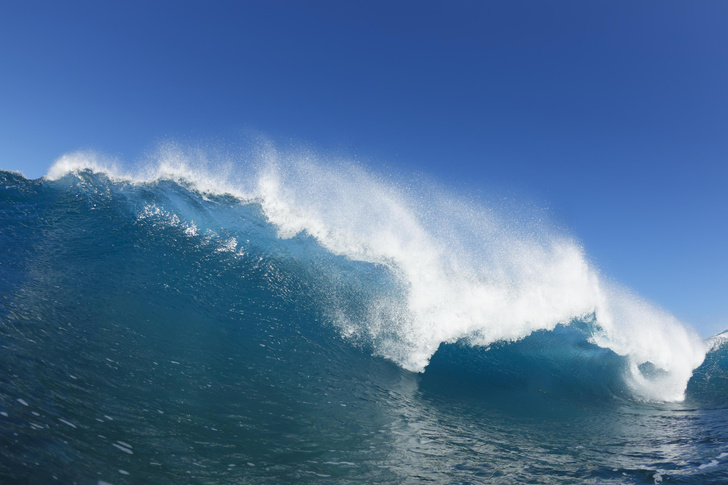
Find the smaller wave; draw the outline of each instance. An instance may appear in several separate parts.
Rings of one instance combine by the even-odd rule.
[[[728,344],[728,330],[719,333],[711,337],[707,341],[708,351],[711,352],[716,351]]]
[[[703,362],[694,372],[688,384],[686,394],[689,399],[704,403],[710,403],[725,406],[728,401],[728,329],[708,339],[706,343],[709,349]]]

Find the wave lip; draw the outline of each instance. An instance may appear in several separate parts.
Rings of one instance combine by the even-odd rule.
[[[416,187],[384,177],[351,164],[322,162],[309,155],[284,154],[268,149],[252,164],[212,163],[202,155],[168,146],[136,174],[124,173],[119,166],[82,153],[61,157],[48,172],[47,181],[60,180],[86,169],[115,180],[154,188],[167,179],[183,185],[202,198],[212,195],[232,195],[242,204],[258,203],[265,218],[283,241],[308,236],[332,255],[378,268],[389,276],[390,284],[368,291],[354,291],[337,265],[317,268],[331,289],[325,312],[344,337],[370,346],[374,352],[409,370],[422,373],[441,344],[460,342],[483,347],[496,343],[518,341],[537,331],[552,331],[556,326],[593,315],[597,321],[590,342],[624,357],[629,363],[623,377],[637,399],[660,401],[682,401],[691,374],[704,360],[707,344],[674,317],[605,280],[589,262],[582,248],[574,239],[542,224],[523,223],[524,216],[501,208],[475,204],[458,195],[425,184]],[[193,238],[205,224],[191,214],[186,222]],[[168,213],[186,213],[184,208],[171,204]],[[234,232],[236,222],[231,220],[225,229]],[[362,300],[353,306],[351,298]]]

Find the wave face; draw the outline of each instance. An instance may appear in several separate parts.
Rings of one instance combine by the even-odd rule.
[[[533,479],[527,468],[543,463],[542,477],[567,477],[624,483],[620,477],[724,477],[727,450],[696,448],[693,457],[714,456],[716,461],[686,464],[685,450],[649,465],[576,450],[563,439],[588,440],[629,428],[648,414],[653,426],[634,441],[664,437],[675,412],[723,413],[727,387],[725,347],[716,340],[705,342],[673,317],[601,278],[575,240],[518,212],[478,205],[426,183],[406,185],[349,164],[327,165],[308,156],[287,157],[268,150],[246,166],[204,161],[204,156],[167,148],[150,165],[131,174],[83,153],[62,157],[43,179],[32,181],[1,171],[0,284],[2,446],[0,475],[13,482],[42,481],[54,475],[69,483],[134,482],[142,477],[197,483],[242,480],[278,482],[365,479],[382,482],[477,480],[499,476],[504,483]],[[553,443],[558,458],[545,462],[528,432],[514,441],[513,430],[531,426]],[[593,424],[594,408],[617,429]],[[562,433],[564,423],[582,423],[579,434]],[[521,449],[522,462],[511,462],[509,446]],[[588,466],[565,468],[563,459],[589,462]],[[499,427],[503,420],[514,425],[509,433]]]

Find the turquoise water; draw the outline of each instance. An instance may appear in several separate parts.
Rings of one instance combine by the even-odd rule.
[[[327,174],[337,187],[322,186],[321,165],[290,172],[259,171],[248,185],[217,186],[197,173],[179,171],[140,179],[89,167],[55,167],[47,179],[27,180],[17,173],[0,173],[0,483],[723,483],[728,482],[728,350],[720,335],[704,343],[678,321],[628,294],[608,288],[589,267],[580,248],[557,234],[510,230],[501,215],[445,197],[438,199],[404,192],[361,171]]]

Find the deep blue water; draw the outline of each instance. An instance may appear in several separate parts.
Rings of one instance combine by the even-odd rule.
[[[409,281],[397,260],[355,257],[326,245],[313,228],[282,235],[263,199],[205,193],[189,183],[161,178],[142,183],[114,179],[86,170],[51,179],[27,180],[17,173],[0,172],[0,483],[206,483],[728,483],[728,346],[712,339],[705,361],[691,375],[683,400],[645,398],[628,377],[637,357],[600,344],[599,310],[512,338],[495,337],[482,346],[465,335],[440,341],[423,372],[413,372],[410,357],[421,350],[412,318],[403,327],[389,326],[411,302],[416,282]],[[673,370],[663,363],[641,362],[638,371],[646,381],[657,382]]]

